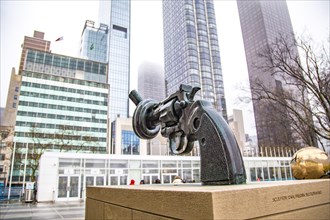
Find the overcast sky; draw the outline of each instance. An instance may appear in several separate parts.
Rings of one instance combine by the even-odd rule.
[[[78,51],[81,33],[86,20],[98,21],[98,1],[30,1],[0,0],[1,15],[0,19],[1,25],[0,47],[1,87],[0,106],[5,107],[11,71],[12,67],[18,68],[21,51],[21,45],[25,36],[33,36],[33,30],[45,32],[45,39],[51,41],[51,52],[72,56],[78,56]],[[251,106],[247,106],[237,103],[237,98],[240,92],[237,88],[242,84],[247,83],[248,77],[242,38],[238,16],[236,1],[230,0],[214,0],[216,14],[222,66],[228,115],[232,115],[232,108],[243,109],[246,133],[255,134],[254,123]],[[151,61],[163,64],[162,13],[162,4],[160,0],[132,0],[131,37],[131,89],[136,89],[137,74],[138,66],[144,61]],[[316,42],[326,41],[329,36],[329,12],[330,8],[328,0],[306,0],[302,1],[290,0],[288,6],[294,30],[297,34],[306,33],[311,35]],[[54,42],[57,38],[63,36],[65,40],[58,42]]]

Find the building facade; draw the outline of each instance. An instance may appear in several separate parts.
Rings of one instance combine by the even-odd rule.
[[[112,149],[111,154],[122,155],[146,155],[146,140],[140,139],[134,132],[132,125],[132,118],[116,118],[116,120],[112,122],[111,126],[112,136],[111,135]]]
[[[227,115],[223,81],[217,32],[216,22],[213,1],[203,0],[173,1],[171,0],[163,0],[164,51],[165,71],[165,79],[166,95],[171,94],[179,89],[180,84],[188,84],[192,86],[196,86],[201,87],[201,92],[197,93],[197,98],[201,98],[210,101],[218,112],[227,120]]]
[[[26,55],[27,49],[34,49],[47,52],[50,52],[50,48],[51,42],[46,40],[44,40],[44,32],[36,31],[34,31],[34,33],[33,37],[25,36],[24,35],[24,40],[22,46],[22,52],[19,66],[19,70],[18,72],[20,75],[23,69],[23,68]]]
[[[148,98],[153,99],[157,101],[161,101],[166,98],[165,97],[165,84],[164,71],[162,66],[158,64],[149,62],[144,62],[139,66],[138,73],[138,91],[142,97],[142,98],[146,99]]]
[[[15,135],[13,141],[16,150],[14,154],[22,155],[19,160],[13,161],[15,168],[13,172],[13,182],[20,182],[21,171],[24,167],[24,180],[29,178],[31,175],[32,164],[38,162],[34,155],[42,154],[45,150],[66,152],[67,151],[82,152],[107,153],[107,125],[108,103],[109,86],[106,82],[107,68],[107,64],[35,50],[28,49],[26,55],[25,63],[22,70],[19,100],[17,111],[15,130]]]
[[[241,154],[243,154],[246,141],[245,129],[244,128],[243,114],[242,110],[234,109],[233,110],[233,115],[229,117],[228,123],[234,134],[237,142],[240,149]]]
[[[276,38],[283,36],[288,40],[292,42],[294,41],[293,30],[287,5],[285,1],[263,1],[259,0],[249,1],[243,1],[239,0],[237,3],[243,39],[247,64],[249,77],[250,85],[257,81],[261,82],[269,88],[280,91],[286,87],[285,83],[280,80],[275,78],[271,73],[255,67],[260,65],[265,61],[258,57],[258,52],[260,52],[270,44],[274,42]],[[292,131],[287,123],[282,122],[286,120],[276,112],[269,103],[263,104],[254,99],[253,102],[255,121],[259,147],[277,147],[287,145],[295,145],[295,139]],[[252,94],[252,98],[256,98],[253,88],[251,86]],[[280,108],[275,103],[274,107]],[[285,109],[281,108],[284,113]]]
[[[110,84],[109,113],[110,122],[114,121],[118,117],[122,117],[127,118],[129,115],[129,98],[128,98],[130,82],[130,42],[131,8],[131,4],[130,0],[123,0],[119,1],[100,1],[99,16],[99,22],[108,26],[107,57],[109,70],[108,71],[108,83]]]
[[[128,185],[131,179],[134,179],[137,185],[142,179],[147,184],[155,184],[155,180],[159,179],[161,183],[171,185],[177,174],[188,183],[200,184],[200,157],[182,156],[154,156],[118,155],[82,154],[46,152],[41,158],[40,167],[40,173],[38,183],[38,190],[37,199],[39,202],[62,201],[80,201],[86,199],[86,187],[91,186],[109,186]],[[259,181],[284,181],[293,179],[290,165],[291,157],[265,158],[248,157],[243,159],[247,177],[247,183]]]
[[[20,84],[21,80],[21,75],[16,74],[15,69],[16,68],[12,68],[11,76],[8,89],[6,104],[6,106],[4,110],[4,114],[3,121],[1,121],[1,124],[5,126],[14,126],[16,122],[16,118],[18,102]]]
[[[34,31],[33,37],[25,36],[23,42],[21,46],[22,47],[22,51],[19,66],[18,73],[17,75],[16,71],[14,67],[12,69],[10,83],[8,90],[7,97],[6,106],[4,114],[4,119],[1,123],[6,126],[14,126],[15,124],[17,110],[18,102],[19,90],[23,68],[25,62],[26,54],[28,49],[33,49],[48,52],[50,52],[50,48],[51,42],[44,39],[44,32]]]
[[[79,53],[81,58],[104,63],[107,62],[107,48],[108,30],[108,26],[104,24],[100,24],[99,27],[95,27],[95,22],[87,20],[86,20],[83,31],[82,32],[81,40],[80,49]]]

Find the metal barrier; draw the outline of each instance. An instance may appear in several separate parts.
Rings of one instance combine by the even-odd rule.
[[[11,187],[10,200],[20,200],[22,196],[22,187],[20,186],[16,187]],[[9,187],[6,187],[0,186],[0,201],[4,201],[8,200],[8,195]]]

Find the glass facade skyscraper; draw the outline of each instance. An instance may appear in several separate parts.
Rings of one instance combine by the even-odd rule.
[[[109,107],[109,117],[111,122],[115,120],[116,116],[128,118],[129,114],[129,97],[128,99],[130,80],[130,34],[131,12],[131,4],[130,0],[121,0],[119,1],[100,1],[99,18],[99,23],[106,24],[109,28],[107,52],[108,64],[108,83],[110,84]]]
[[[85,23],[81,38],[80,55],[82,58],[91,60],[99,62],[107,62],[107,50],[108,30],[108,26],[103,24],[100,24],[98,28],[93,25],[96,24],[92,21],[87,20]]]
[[[197,98],[201,98],[210,101],[218,112],[227,120],[227,114],[222,73],[215,15],[213,0],[189,0],[183,1],[163,0],[164,51],[166,90],[167,95],[177,91],[182,83],[201,87],[201,92],[197,93]]]
[[[259,80],[269,88],[280,89],[287,87],[285,83],[275,78],[271,73],[256,67],[265,61],[258,57],[258,52],[260,52],[270,44],[274,42],[277,38],[281,36],[285,37],[287,41],[294,42],[293,30],[289,13],[286,1],[282,0],[274,1],[264,1],[260,0],[246,1],[239,0],[237,3],[241,27],[249,76],[251,86],[255,80]],[[293,144],[294,140],[290,126],[276,120],[272,120],[272,118],[283,118],[280,116],[276,116],[276,112],[272,111],[269,106],[261,105],[260,102],[253,100],[253,104],[258,142],[259,147],[262,146],[282,146],[290,142]],[[255,98],[254,94],[252,90],[252,97]]]

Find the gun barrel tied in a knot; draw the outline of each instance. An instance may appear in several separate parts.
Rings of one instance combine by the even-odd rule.
[[[241,154],[235,138],[228,125],[219,113],[215,111],[210,102],[203,100],[194,101],[194,97],[200,88],[182,84],[178,91],[169,96],[160,102],[150,99],[143,100],[136,90],[132,90],[128,97],[137,105],[133,117],[133,129],[137,136],[143,139],[153,139],[161,131],[162,136],[169,138],[169,145],[170,149],[173,154],[185,154],[190,153],[194,146],[199,146],[201,158],[201,182],[205,185],[212,185],[235,184],[245,183],[246,177],[244,166]]]

